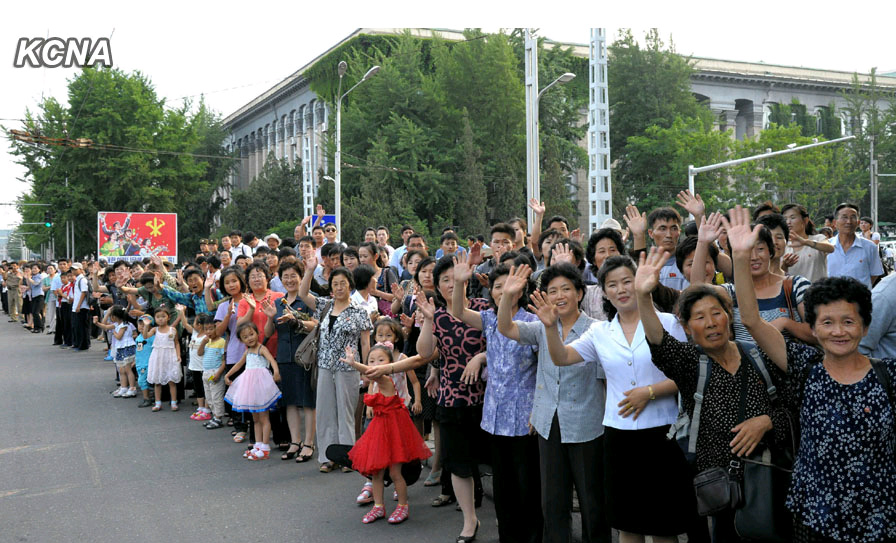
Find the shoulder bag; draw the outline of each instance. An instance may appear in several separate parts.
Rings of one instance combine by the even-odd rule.
[[[315,328],[307,334],[296,350],[294,357],[295,363],[302,367],[305,371],[311,371],[312,383],[312,388],[316,388],[318,351],[319,343],[320,329],[325,318],[332,308],[333,303],[331,300],[326,302],[321,312],[321,320]]]

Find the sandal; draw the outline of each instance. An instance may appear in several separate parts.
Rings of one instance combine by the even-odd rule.
[[[429,487],[436,486],[440,485],[441,474],[441,470],[436,471],[431,471],[427,478],[426,478],[422,486]]]
[[[336,465],[332,462],[328,462],[320,465],[319,470],[322,473],[328,473],[332,471],[336,468]]]
[[[456,502],[456,497],[448,495],[441,494],[433,499],[431,503],[431,507],[440,507],[448,505]]]
[[[281,450],[287,451],[281,456],[281,460],[285,461],[287,460],[291,460],[296,457],[301,450],[303,444],[292,442],[290,442],[284,450],[281,444]],[[292,447],[293,445],[297,447],[296,451],[289,452],[288,449]]]
[[[241,443],[245,441],[247,437],[246,432],[238,432],[233,436],[233,441],[237,443]]]
[[[366,482],[363,487],[361,493],[357,496],[356,500],[356,504],[361,505],[365,505],[374,501],[372,493],[372,482]]]
[[[152,410],[152,412],[158,412],[162,410],[162,406],[160,405],[153,405]]]
[[[299,454],[296,458],[296,463],[302,463],[307,462],[313,458],[315,449],[315,446],[302,443],[302,450],[307,449],[305,448],[312,450],[308,455],[303,454]]]
[[[385,517],[385,510],[384,506],[374,506],[369,512],[362,517],[362,523],[368,524]]]
[[[234,426],[234,422],[232,417],[228,417],[228,419],[226,423],[226,426],[232,427]]]
[[[408,519],[409,515],[409,507],[406,503],[406,505],[398,505],[392,514],[389,516],[388,521],[391,524],[399,524],[403,522]]]
[[[269,459],[270,450],[253,449],[246,458],[250,461],[258,461],[265,460]]]

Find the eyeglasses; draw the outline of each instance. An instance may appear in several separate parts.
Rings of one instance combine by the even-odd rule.
[[[325,232],[330,233],[336,232],[336,230],[334,229],[325,229]]]
[[[858,220],[858,216],[854,214],[850,215],[838,215],[836,219],[842,221],[847,222],[857,222]]]

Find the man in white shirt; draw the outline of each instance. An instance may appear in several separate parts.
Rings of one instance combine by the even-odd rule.
[[[394,254],[395,250],[389,243],[389,229],[385,226],[379,226],[376,230],[376,242],[379,247],[383,247],[386,251],[390,262]]]
[[[74,262],[71,267],[75,275],[73,296],[72,313],[73,351],[80,351],[89,349],[90,344],[89,323],[89,307],[88,303],[89,285],[84,273],[83,265],[79,262]]]
[[[843,203],[836,208],[835,219],[839,234],[828,241],[835,246],[834,252],[827,255],[827,268],[829,277],[845,276],[852,277],[861,282],[871,289],[879,277],[883,275],[883,269],[877,245],[872,241],[860,235],[856,235],[856,225],[859,221],[859,214],[858,207],[853,204]]]
[[[872,230],[874,226],[874,221],[871,217],[865,216],[867,217],[861,217],[859,224],[859,227],[863,238],[873,241],[875,245],[879,245],[880,239],[880,234],[877,232],[873,232]]]
[[[389,263],[392,267],[399,270],[400,276],[405,269],[401,266],[401,259],[408,249],[406,244],[411,235],[415,233],[412,227],[408,225],[404,225],[401,230],[401,237],[403,241],[403,245],[395,250],[393,253]]]
[[[242,243],[242,232],[238,230],[232,230],[229,235],[231,246],[229,250],[231,253],[234,263],[239,255],[244,255],[248,257],[252,257],[252,250],[247,246]]]
[[[248,231],[242,236],[243,244],[248,247],[251,251],[253,255],[259,247],[263,246],[260,241],[254,233],[255,232]]]

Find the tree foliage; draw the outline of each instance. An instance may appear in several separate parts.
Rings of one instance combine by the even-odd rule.
[[[350,65],[343,82],[347,86],[359,80],[371,64],[382,66],[377,76],[356,88],[343,102],[342,127],[343,239],[358,240],[367,226],[386,225],[393,233],[406,223],[425,233],[438,234],[444,225],[459,225],[461,235],[483,233],[489,224],[525,215],[525,105],[522,48],[518,33],[487,34],[473,28],[464,32],[465,40],[421,39],[407,34],[387,39],[352,41],[319,61],[311,88],[325,99],[337,96],[335,67],[341,59]],[[587,61],[573,57],[571,51],[540,45],[542,81],[569,71],[577,73],[580,84],[557,87],[543,97],[541,112],[543,196],[554,209],[565,209],[573,220],[576,212],[569,176],[583,164],[586,154],[578,145],[586,130],[579,122],[579,111],[587,105]],[[331,210],[333,194],[331,185],[322,183],[317,199]],[[333,144],[327,145],[332,158]]]
[[[261,238],[268,233],[272,226],[283,221],[291,221],[294,225],[300,223],[303,200],[301,167],[299,163],[294,166],[290,166],[288,159],[277,159],[270,153],[257,177],[247,188],[232,192],[230,204],[222,212],[222,225],[217,234],[224,235],[231,230],[252,231]],[[287,235],[292,238],[293,232],[291,227]]]
[[[25,237],[29,247],[36,247],[53,237],[57,238],[57,253],[61,254],[64,243],[65,221],[73,221],[75,232],[74,254],[81,256],[96,251],[96,212],[104,211],[175,212],[192,229],[181,242],[182,251],[195,246],[195,240],[210,230],[212,217],[220,203],[210,197],[223,184],[231,162],[220,146],[223,136],[217,117],[202,104],[194,114],[189,101],[177,108],[167,108],[163,100],[157,96],[149,78],[139,72],[125,73],[117,69],[86,68],[68,82],[68,107],[51,97],[40,102],[37,112],[26,111],[23,131],[54,138],[87,138],[98,144],[93,148],[73,148],[13,141],[12,152],[26,169],[31,181],[30,191],[21,199],[22,203],[50,203],[55,216],[55,226]],[[23,222],[41,222],[44,208],[20,205]]]

